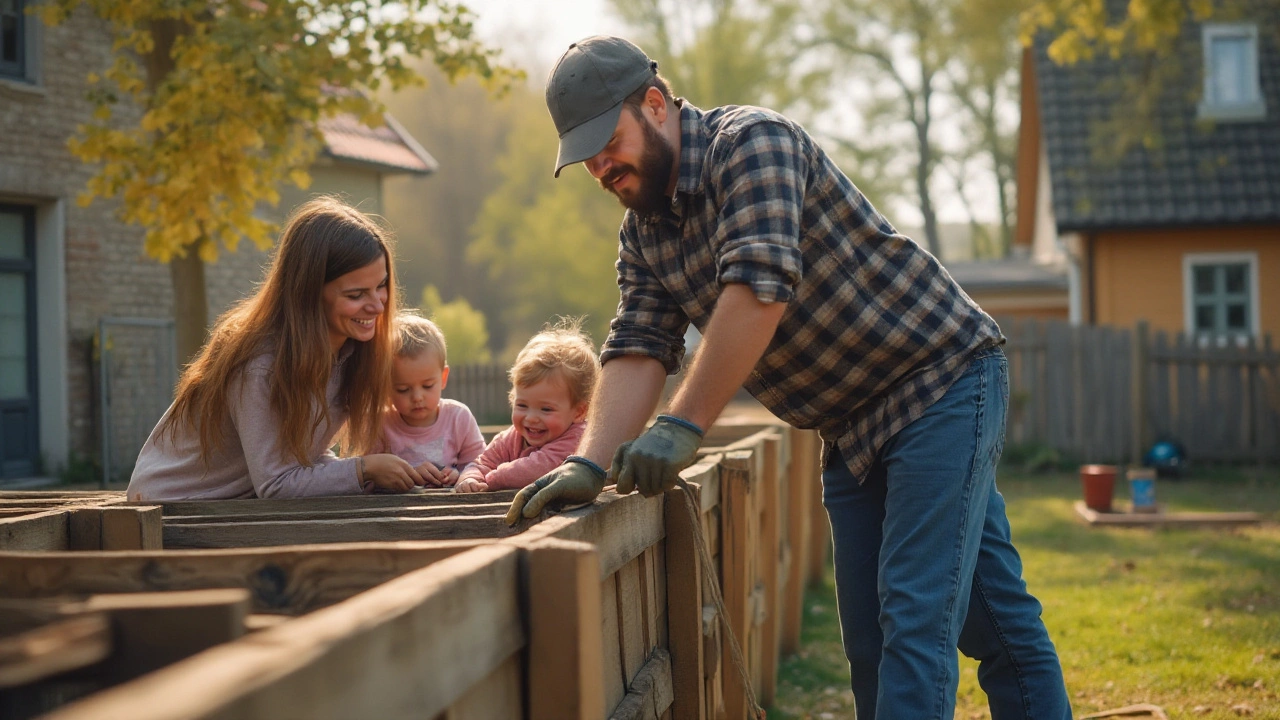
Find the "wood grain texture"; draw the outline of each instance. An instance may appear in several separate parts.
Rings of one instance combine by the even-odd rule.
[[[0,637],[0,690],[30,684],[65,672],[90,666],[101,661],[110,655],[112,648],[112,638],[110,622],[104,614],[96,613],[54,619],[46,624],[15,634]]]
[[[393,580],[342,603],[215,648],[50,714],[50,720],[126,717],[141,720],[168,718],[278,718],[436,717],[504,665],[526,642],[520,615],[518,551],[510,547],[491,545],[477,548]]]
[[[705,717],[704,671],[702,613],[702,567],[698,559],[697,536],[685,505],[688,501],[682,489],[676,488],[664,494],[664,514],[667,533],[665,558],[667,625],[669,633],[668,647],[671,659],[674,701],[672,714],[679,720],[700,720]],[[702,488],[691,485],[696,503],[701,507]]]
[[[68,549],[69,512],[64,510],[51,510],[32,514],[0,519],[0,551],[64,551]]]
[[[621,497],[611,491],[600,495],[593,504],[554,516],[542,521],[508,541],[522,546],[546,538],[550,538],[586,542],[596,546],[600,556],[601,578],[608,577],[663,538],[664,532],[662,501],[659,497],[647,498],[635,493]]]
[[[446,516],[495,516],[504,515],[510,503],[461,503],[449,505],[417,505],[354,509],[289,512],[272,512],[258,513],[250,512],[216,515],[203,514],[182,516],[164,516],[164,523],[168,525],[214,523],[284,521],[301,521],[335,519],[378,518],[394,517],[423,518]]]
[[[672,705],[674,698],[672,670],[669,654],[659,648],[647,660],[632,683],[628,693],[610,716],[610,720],[660,720]]]
[[[602,603],[597,554],[592,544],[554,540],[542,541],[530,547],[527,555],[528,583],[529,664],[527,673],[529,692],[529,720],[591,720],[602,717],[605,711],[605,685],[603,671]]]
[[[35,598],[74,594],[143,592],[243,587],[249,590],[254,612],[301,614],[331,605],[399,576],[476,547],[475,541],[425,541],[396,543],[311,545],[241,549],[150,551],[126,553],[0,553],[0,597]]]
[[[164,547],[169,548],[211,548],[254,547],[346,542],[374,542],[439,539],[488,539],[505,537],[514,533],[500,516],[444,516],[427,518],[394,517],[292,521],[243,522],[165,525],[164,530]]]
[[[219,515],[337,511],[346,512],[381,508],[447,506],[474,504],[510,503],[516,491],[502,491],[483,493],[460,494],[447,490],[432,490],[401,494],[369,495],[302,498],[285,499],[257,498],[230,500],[182,501],[160,502],[165,516]]]

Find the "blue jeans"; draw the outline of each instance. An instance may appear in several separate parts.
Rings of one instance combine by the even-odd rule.
[[[982,352],[936,404],[892,438],[882,449],[861,485],[834,450],[823,473],[823,500],[832,524],[837,592],[844,647],[849,662],[858,718],[864,720],[896,718],[952,720],[959,675],[957,649],[980,662],[977,679],[988,696],[992,719],[1070,720],[1071,712],[1056,651],[1041,620],[1041,604],[1026,591],[1019,554],[1012,544],[1003,498],[995,487],[996,466],[1002,450],[1008,398],[1007,362],[1001,350]]]

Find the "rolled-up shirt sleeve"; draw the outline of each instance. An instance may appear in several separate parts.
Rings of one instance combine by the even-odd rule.
[[[622,355],[639,355],[651,357],[661,362],[670,375],[679,370],[685,354],[684,336],[689,324],[687,316],[654,274],[643,256],[635,250],[634,216],[629,213],[620,233],[619,256],[616,265],[620,295],[618,310],[611,324],[610,333],[603,346],[601,356],[602,364]]]
[[[776,122],[761,122],[746,126],[738,133],[724,136],[711,149],[711,155],[722,158],[710,165],[719,169],[712,182],[719,213],[711,244],[718,249],[717,272],[720,284],[747,284],[761,302],[791,302],[801,277],[803,264],[800,248],[801,218],[809,163],[804,154],[804,148],[790,127]]]
[[[311,465],[302,465],[285,449],[280,436],[281,423],[270,405],[270,389],[267,371],[250,366],[233,383],[228,393],[231,419],[243,451],[249,477],[258,498],[292,498],[296,497],[361,494],[356,458],[337,458],[329,448],[342,422],[330,413],[323,419],[310,446],[314,453]]]

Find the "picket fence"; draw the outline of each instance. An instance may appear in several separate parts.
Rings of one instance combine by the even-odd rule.
[[[1071,458],[1089,462],[1138,463],[1154,442],[1164,439],[1180,442],[1190,461],[1280,462],[1280,353],[1273,349],[1271,338],[1223,341],[1151,330],[1143,322],[1132,328],[1070,325],[1064,322],[1021,318],[999,320],[1008,341],[1011,398],[1007,442],[1044,444]]]
[[[819,496],[817,436],[780,423],[714,425],[698,462],[681,474],[692,490],[692,500],[679,488],[653,499],[607,491],[593,504],[507,528],[502,518],[513,492],[460,495],[449,492],[378,496],[130,504],[116,492],[0,492],[0,718],[27,718],[46,712],[56,720],[219,718],[425,718],[434,720],[744,718],[748,698],[724,628],[742,643],[744,672],[763,704],[774,696],[779,658],[798,651],[804,585],[823,574],[831,537]],[[710,567],[699,564],[699,537],[713,559]],[[712,585],[723,595],[723,615],[710,598]]]

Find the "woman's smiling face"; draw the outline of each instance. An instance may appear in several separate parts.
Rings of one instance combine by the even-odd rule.
[[[388,296],[388,276],[385,255],[363,267],[340,276],[324,285],[322,295],[322,304],[333,352],[337,352],[349,338],[363,343],[372,340],[376,331],[378,316],[384,311]]]

